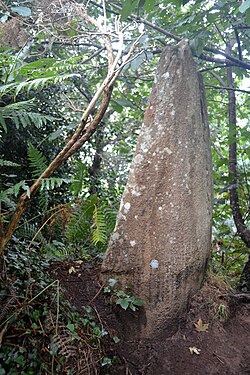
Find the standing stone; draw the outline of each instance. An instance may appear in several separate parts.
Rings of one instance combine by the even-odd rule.
[[[111,238],[102,268],[102,277],[105,282],[112,277],[119,281],[121,290],[130,285],[134,294],[144,301],[146,322],[140,334],[145,338],[175,327],[178,319],[185,311],[190,298],[201,286],[210,250],[212,206],[212,167],[209,130],[202,82],[199,76],[187,41],[183,41],[173,47],[168,47],[163,51],[159,64],[154,85],[149,101],[125,191],[122,200],[115,230]]]

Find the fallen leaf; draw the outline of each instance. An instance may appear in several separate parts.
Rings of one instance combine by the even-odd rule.
[[[195,329],[198,332],[207,332],[208,330],[208,324],[202,322],[201,318],[196,322],[198,323],[194,323]]]
[[[76,273],[76,269],[72,266],[71,266],[68,271],[69,274],[74,273]]]
[[[2,343],[3,337],[6,331],[8,326],[8,322],[7,322],[0,333],[0,348]]]
[[[79,265],[80,265],[85,261],[81,260],[78,260],[74,262],[77,263]]]
[[[191,354],[193,354],[200,355],[201,349],[199,349],[195,347],[189,347],[189,350]]]

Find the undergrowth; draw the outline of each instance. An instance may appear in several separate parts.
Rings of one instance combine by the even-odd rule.
[[[18,241],[18,243],[13,244],[7,255],[2,259],[0,285],[1,283],[0,303],[2,307],[0,315],[0,374],[13,375],[18,374],[22,375],[45,374],[83,374],[108,373],[112,360],[105,355],[102,340],[107,333],[100,326],[91,307],[85,307],[80,313],[63,298],[63,293],[58,280],[52,280],[49,276],[50,265],[47,257],[43,255],[34,247],[28,248],[27,243]]]

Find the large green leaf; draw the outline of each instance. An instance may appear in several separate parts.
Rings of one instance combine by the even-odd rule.
[[[149,13],[154,7],[157,1],[158,0],[146,0],[143,7],[144,7],[145,11]]]
[[[121,13],[122,19],[125,19],[132,14],[135,9],[137,8],[138,4],[138,0],[125,0],[122,7]]]

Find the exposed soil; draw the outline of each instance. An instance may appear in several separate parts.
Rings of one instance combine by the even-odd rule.
[[[170,337],[155,339],[150,342],[140,342],[128,336],[131,321],[136,317],[133,312],[121,311],[119,306],[114,307],[109,304],[98,281],[100,268],[87,263],[71,263],[57,263],[53,266],[56,276],[61,282],[66,291],[66,296],[81,312],[83,306],[91,305],[96,312],[98,320],[108,333],[106,341],[106,352],[109,357],[116,355],[120,358],[120,364],[109,369],[108,374],[127,375],[187,375],[224,374],[237,375],[250,374],[250,301],[241,297],[237,298],[232,296],[232,292],[218,279],[210,276],[199,293],[193,299],[185,320],[181,319],[178,331]],[[118,336],[121,340],[118,344],[114,344],[112,337]],[[200,327],[196,332],[194,324],[200,319]],[[69,270],[73,264],[74,270],[71,274]],[[192,354],[190,347],[196,352]]]

